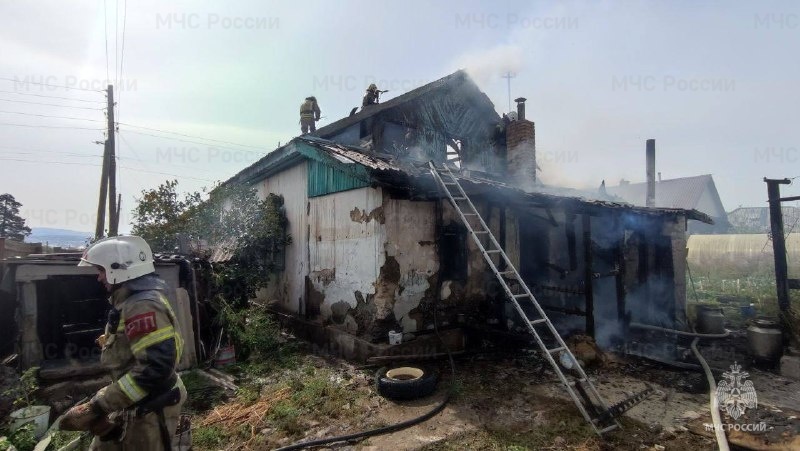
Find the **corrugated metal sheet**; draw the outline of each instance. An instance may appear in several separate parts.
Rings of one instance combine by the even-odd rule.
[[[304,139],[304,141],[321,150],[323,150],[337,157],[337,160],[346,164],[355,162],[368,167],[372,169],[403,172],[403,169],[391,163],[364,153],[363,149],[360,151],[341,145],[332,142],[313,139]]]
[[[359,188],[367,187],[371,184],[365,179],[343,171],[337,168],[315,160],[308,161],[308,181],[307,188],[309,197],[314,197]]]
[[[656,182],[656,207],[663,208],[671,208],[696,209],[703,194],[713,180],[711,175],[705,175],[665,180]],[[606,187],[608,193],[615,195],[632,204],[642,206],[646,205],[647,183],[632,183],[624,185]]]

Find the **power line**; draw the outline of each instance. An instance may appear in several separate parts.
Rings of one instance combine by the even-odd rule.
[[[117,134],[125,145],[132,151],[136,160],[140,163],[146,168],[148,168],[148,167],[147,163],[142,160],[139,156],[138,152],[129,144],[123,134],[118,131]]]
[[[16,91],[12,91],[0,90],[0,93],[8,93],[20,95],[34,96],[38,97],[59,99],[73,101],[91,103],[100,103],[104,104],[106,102],[102,101],[87,100],[81,99],[77,99],[66,97],[45,95],[39,94],[28,93],[24,93]]]
[[[165,136],[156,135],[135,131],[131,130],[127,130],[127,132],[147,136],[158,138],[167,139],[181,142],[185,142],[195,144],[207,146],[212,146],[218,148],[231,150],[239,152],[252,152],[244,149],[240,149],[212,144],[204,142],[193,141],[176,138]]]
[[[20,151],[13,151],[9,152],[5,151],[1,151],[0,155],[36,155],[44,153],[45,154],[52,154],[52,152],[44,151],[30,151],[26,152]],[[89,158],[102,158],[102,155],[84,155],[72,153],[58,153],[59,156],[66,157]]]
[[[93,155],[80,153],[68,152],[61,152],[52,150],[36,149],[25,148],[21,147],[9,146],[0,146],[0,149],[7,149],[11,150],[24,151],[22,152],[16,152],[24,154],[31,153],[36,153],[55,154],[69,156],[92,157],[102,157],[102,155]]]
[[[213,174],[214,172],[213,170],[203,169],[199,169],[195,166],[191,166],[176,164],[170,162],[166,163],[157,160],[156,162],[160,165],[164,165],[176,168],[180,168],[189,169],[196,172],[198,171]],[[141,159],[136,151],[124,137],[122,133],[118,133],[118,135],[127,147],[133,152],[135,157],[135,161],[139,163],[144,167],[149,170],[149,167],[145,161]],[[127,161],[133,161],[132,159],[128,158]],[[121,159],[118,156],[117,159]]]
[[[68,157],[89,158],[103,158],[103,154],[95,155],[82,153],[68,152],[63,152],[54,150],[34,149],[11,146],[0,146],[0,155],[7,154],[33,155],[42,154],[55,155]],[[175,168],[189,169],[195,172],[200,171],[208,174],[213,175],[214,171],[205,169],[198,169],[195,167],[170,163],[164,163],[159,161],[158,164]],[[119,161],[136,162],[142,165],[147,171],[154,172],[137,154],[134,158],[115,156],[115,160]],[[135,149],[123,138],[124,142],[133,153],[136,154]],[[8,149],[12,151],[5,151],[2,149]]]
[[[32,124],[20,124],[0,122],[0,125],[13,126],[23,127],[38,128],[66,129],[86,130],[105,131],[105,128],[88,128],[84,127],[62,126],[36,125]]]
[[[91,119],[85,118],[80,118],[65,116],[61,116],[47,115],[37,114],[22,112],[8,111],[0,110],[0,113],[13,114],[50,118],[66,119],[73,120],[79,120],[93,122],[106,122],[102,120]]]
[[[106,80],[110,80],[109,71],[108,43],[107,16],[107,1],[105,0],[103,1],[104,13],[104,28],[105,50],[106,63],[107,75]]]
[[[119,81],[124,82],[123,71],[124,58],[125,42],[126,29],[127,9],[127,0],[124,0],[123,26],[122,37],[122,43],[120,59],[119,72]],[[117,120],[121,116],[119,115],[121,94],[122,90],[121,89],[117,96]]]
[[[46,164],[78,165],[83,166],[102,167],[102,164],[96,164],[76,162],[67,162],[47,160],[35,160],[11,158],[4,158],[0,157],[0,161],[12,161]],[[158,171],[150,171],[128,167],[123,167],[123,169],[146,173],[154,174],[186,179],[191,179],[214,183],[215,180],[208,179],[162,172]]]
[[[0,101],[7,102],[20,103],[29,104],[58,107],[78,109],[94,110],[98,111],[103,110],[106,108],[98,108],[75,106],[54,104],[38,102],[34,102],[18,100],[4,99],[0,99]]]
[[[84,91],[93,92],[105,92],[102,90],[90,89],[77,87],[73,87],[61,85],[46,83],[37,82],[25,80],[21,80],[4,77],[0,77],[0,80],[10,81],[16,84],[24,83],[25,84],[29,84],[27,83],[34,84],[44,86],[61,88],[66,89],[80,90]]]
[[[261,147],[255,146],[246,145],[228,141],[219,140],[191,135],[159,129],[140,126],[135,125],[126,123],[118,122],[118,125],[124,125],[130,127],[146,130],[154,131],[164,133],[174,134],[180,136],[227,144],[256,149],[263,150]],[[140,132],[130,131],[136,133],[145,134]],[[176,139],[169,137],[163,137],[169,139]],[[203,144],[207,145],[207,143],[199,143]],[[240,148],[235,150],[241,150]],[[155,136],[153,135],[147,135],[150,136]]]
[[[119,23],[118,25],[119,16],[118,12],[119,0],[116,0],[115,3],[115,60],[115,85],[118,85],[119,77],[118,67],[119,53],[118,49],[119,45]]]

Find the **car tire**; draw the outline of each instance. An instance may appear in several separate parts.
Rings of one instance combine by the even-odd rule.
[[[432,369],[412,366],[405,366],[390,368],[384,367],[379,369],[376,373],[376,388],[379,394],[389,399],[398,400],[409,400],[421,398],[428,396],[434,392],[438,381],[437,375]]]

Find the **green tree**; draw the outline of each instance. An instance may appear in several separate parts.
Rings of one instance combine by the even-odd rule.
[[[5,237],[14,239],[20,241],[24,241],[25,237],[31,234],[31,229],[25,225],[25,219],[19,216],[19,208],[23,205],[17,201],[10,193],[0,195],[0,237]]]
[[[132,234],[141,236],[147,241],[155,252],[172,252],[178,244],[178,235],[188,231],[190,215],[202,201],[200,193],[196,192],[185,194],[181,200],[177,190],[177,180],[168,180],[154,189],[142,191],[142,196],[133,212]]]

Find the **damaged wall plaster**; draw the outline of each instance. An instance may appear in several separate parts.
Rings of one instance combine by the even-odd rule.
[[[360,188],[310,199],[309,217],[310,231],[309,247],[310,269],[309,277],[313,290],[325,296],[319,308],[323,320],[329,319],[353,333],[361,333],[365,325],[356,321],[351,310],[358,306],[357,294],[368,299],[375,294],[375,282],[385,261],[384,246],[386,235],[381,220],[382,189]]]
[[[414,332],[421,326],[416,319],[412,318],[410,313],[419,306],[424,298],[433,296],[435,278],[439,270],[437,247],[428,243],[435,243],[435,203],[392,199],[387,195],[384,200],[384,212],[386,220],[387,240],[385,250],[387,256],[396,260],[400,276],[395,290],[392,311],[405,332]]]
[[[284,271],[259,295],[271,300],[278,300],[281,308],[293,312],[301,312],[305,310],[303,303],[305,288],[305,277],[308,270],[307,253],[307,180],[307,165],[305,161],[295,166],[261,181],[256,185],[257,193],[261,199],[265,199],[271,193],[283,196],[286,216],[288,220],[288,232],[292,239],[292,243],[286,247],[285,258],[286,267]]]

